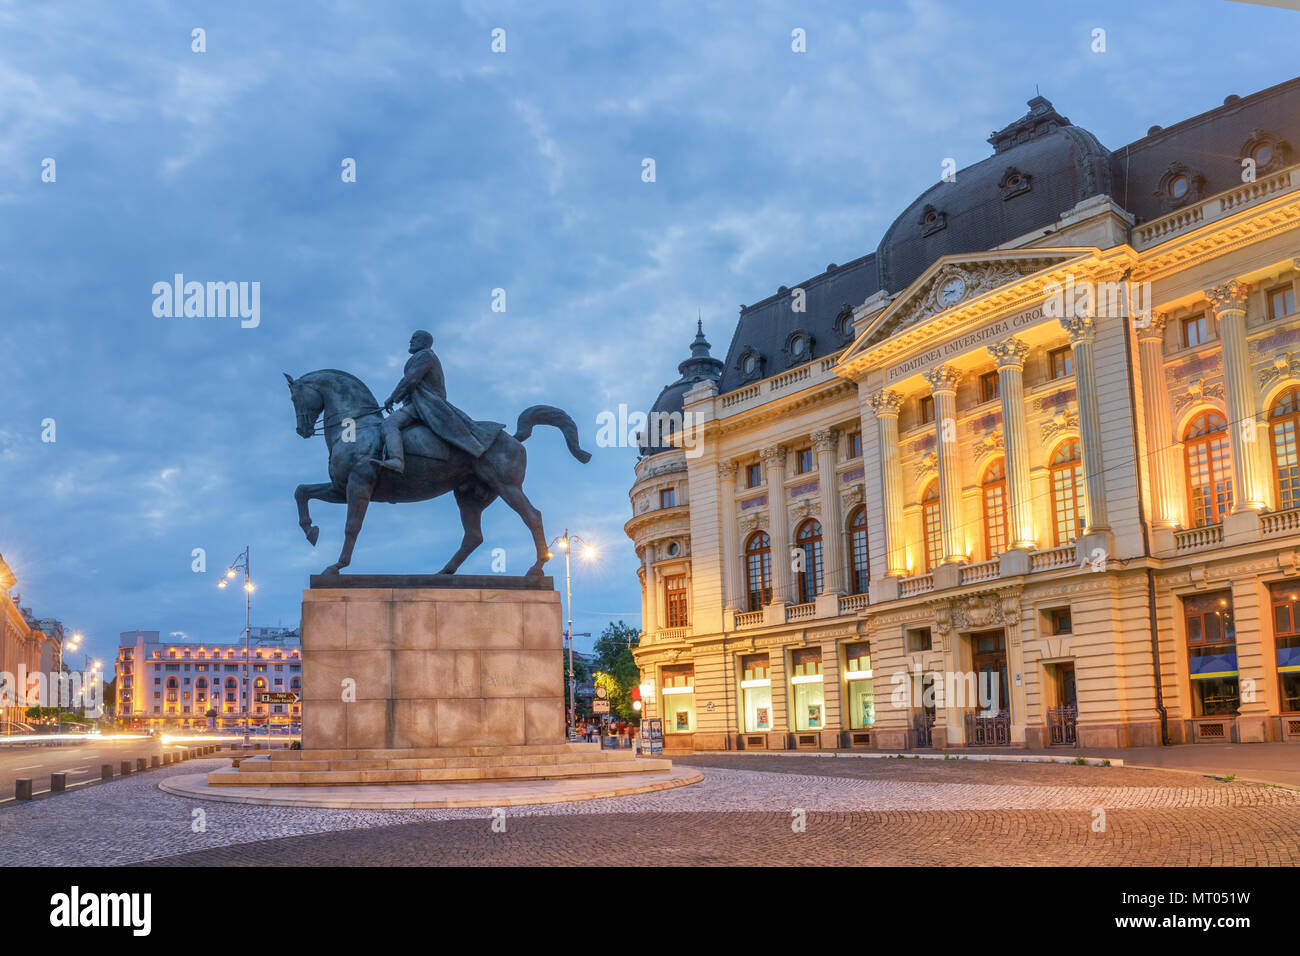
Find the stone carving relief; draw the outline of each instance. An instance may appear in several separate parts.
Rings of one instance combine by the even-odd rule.
[[[961,301],[966,300],[1000,286],[1014,282],[1042,268],[1042,261],[1021,261],[1017,262],[999,262],[980,264],[950,264],[939,270],[926,291],[915,298],[897,315],[897,327],[904,328],[917,324],[927,318],[951,307],[940,303],[939,294],[952,279],[960,278],[964,284]]]
[[[1276,356],[1272,364],[1260,372],[1258,378],[1260,389],[1265,390],[1269,388],[1273,382],[1290,378],[1300,378],[1300,352],[1289,352]]]
[[[1079,430],[1079,418],[1076,412],[1069,410],[1061,410],[1040,425],[1043,442],[1050,442],[1058,436],[1068,434],[1077,434]]]
[[[1225,393],[1222,382],[1208,384],[1206,379],[1202,378],[1189,385],[1185,391],[1175,396],[1174,401],[1174,412],[1178,413],[1187,406],[1213,398],[1222,401]]]
[[[995,591],[978,592],[963,597],[931,602],[934,614],[934,631],[942,636],[952,631],[964,632],[1004,626],[1013,628],[1019,626],[1021,613],[1020,602],[1021,588],[1008,588]]]
[[[974,444],[974,459],[977,464],[987,458],[1004,450],[1004,437],[1001,431],[986,433],[983,438]]]

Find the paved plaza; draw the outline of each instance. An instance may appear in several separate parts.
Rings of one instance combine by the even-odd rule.
[[[1300,792],[1161,770],[1066,765],[937,760],[699,755],[674,761],[701,770],[703,782],[674,790],[622,798],[504,809],[504,833],[494,827],[491,809],[359,811],[266,807],[184,799],[158,790],[160,779],[226,766],[228,759],[206,759],[22,804],[0,806],[0,865],[318,865],[757,864],[1286,865],[1300,864]]]

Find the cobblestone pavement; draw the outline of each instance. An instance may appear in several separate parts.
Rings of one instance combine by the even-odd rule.
[[[204,802],[161,793],[155,786],[169,771],[149,773],[29,803],[0,807],[0,864],[122,865],[127,863],[233,865],[370,864],[374,865],[647,863],[652,864],[792,864],[796,863],[1001,864],[1295,865],[1300,862],[1300,794],[1287,790],[1166,773],[1114,768],[942,761],[695,757],[678,760],[703,769],[705,782],[663,793],[506,810],[506,833],[493,832],[489,809],[372,811],[298,809]],[[229,761],[210,760],[185,763],[183,773],[206,771]],[[1104,832],[1092,832],[1096,808],[1106,811]],[[795,832],[796,810],[804,811],[805,828]]]

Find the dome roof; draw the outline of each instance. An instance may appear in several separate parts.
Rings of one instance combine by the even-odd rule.
[[[883,237],[876,254],[880,287],[895,293],[905,288],[941,256],[988,250],[1051,224],[1082,200],[1111,192],[1111,160],[1109,151],[1089,132],[1072,124],[1058,113],[1047,99],[1037,96],[1028,101],[1029,113],[990,137],[994,155],[931,187],[903,211]]]
[[[702,329],[702,320],[697,320],[697,333],[690,347],[690,356],[678,365],[679,379],[662,390],[651,409],[652,422],[655,415],[682,415],[684,404],[684,395],[702,381],[709,380],[716,382],[721,378],[723,363],[710,355],[710,343],[705,339]],[[670,450],[672,446],[642,444],[641,455],[648,456]]]

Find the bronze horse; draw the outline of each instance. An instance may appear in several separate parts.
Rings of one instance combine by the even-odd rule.
[[[559,428],[573,457],[586,464],[591,456],[579,446],[577,427],[569,415],[556,406],[532,405],[520,414],[514,436],[501,429],[482,456],[475,458],[442,440],[421,424],[402,431],[407,460],[406,471],[400,474],[379,467],[370,461],[382,451],[381,412],[371,391],[355,375],[326,368],[294,378],[285,372],[296,415],[296,432],[305,439],[317,434],[315,422],[323,415],[322,428],[329,450],[329,482],[299,485],[295,491],[300,526],[313,547],[320,533],[309,517],[308,500],[347,504],[344,543],[338,561],[322,572],[330,576],[350,564],[354,545],[370,501],[411,502],[427,500],[453,491],[464,531],[461,546],[439,573],[453,574],[471,552],[482,543],[481,512],[498,496],[520,515],[532,534],[538,558],[526,574],[540,576],[549,554],[540,514],[521,490],[526,470],[526,452],[522,443],[539,423]]]

